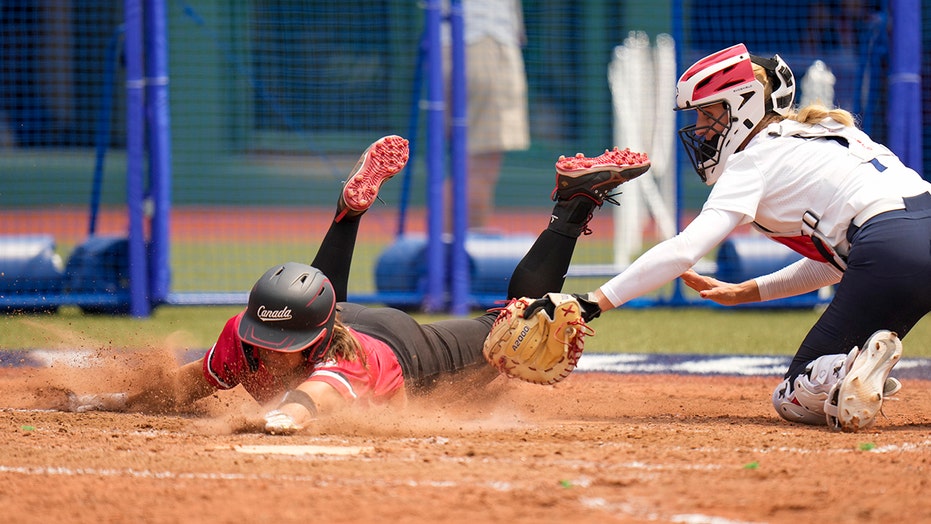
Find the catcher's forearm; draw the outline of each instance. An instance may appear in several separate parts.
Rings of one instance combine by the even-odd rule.
[[[608,311],[615,307],[611,302],[604,294],[599,288],[590,294],[595,300],[601,312]]]

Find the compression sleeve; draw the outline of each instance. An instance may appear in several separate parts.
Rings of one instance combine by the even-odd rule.
[[[798,261],[772,273],[755,278],[762,301],[773,300],[786,297],[801,295],[839,282],[843,274],[831,265],[806,258]]]
[[[617,307],[631,300],[656,289],[676,278],[695,264],[728,236],[739,225],[750,218],[745,214],[734,211],[706,208],[678,235],[655,246],[642,255],[625,270],[600,287],[601,292]]]

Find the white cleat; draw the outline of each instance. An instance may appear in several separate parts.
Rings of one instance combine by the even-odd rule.
[[[887,380],[892,369],[899,360],[903,350],[901,342],[896,333],[886,330],[880,330],[873,334],[864,345],[862,350],[855,348],[848,357],[847,370],[844,380],[833,387],[825,403],[825,410],[827,421],[829,427],[847,432],[853,432],[870,427],[881,410],[884,398],[896,393],[902,386],[896,379]]]

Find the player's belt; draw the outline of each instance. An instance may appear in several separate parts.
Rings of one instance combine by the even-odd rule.
[[[858,225],[857,220],[860,216],[866,214],[867,209],[856,216],[847,232],[847,241],[852,243],[853,238],[862,225],[869,221],[877,222],[876,221],[892,219],[907,216],[927,216],[931,215],[931,193],[927,192],[909,197],[900,198],[901,205],[892,209],[873,213],[865,219]]]
[[[852,224],[859,228],[870,219],[882,213],[892,211],[905,209],[906,206],[902,197],[887,197],[872,203],[858,213],[852,220]]]

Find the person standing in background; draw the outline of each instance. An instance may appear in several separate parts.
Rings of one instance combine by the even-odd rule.
[[[493,211],[495,191],[499,178],[505,152],[529,149],[530,143],[527,84],[522,48],[526,41],[521,0],[462,0],[463,11],[464,43],[466,47],[466,66],[468,117],[468,225],[471,230],[485,228]],[[449,28],[444,26],[444,64],[448,88],[451,68]],[[451,202],[451,184],[446,184],[447,205]]]

